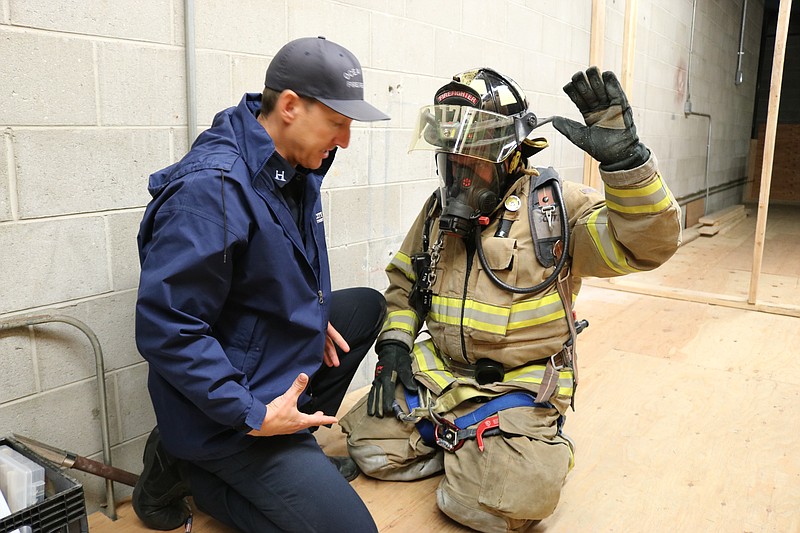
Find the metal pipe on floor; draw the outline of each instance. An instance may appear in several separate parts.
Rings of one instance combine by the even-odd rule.
[[[112,466],[109,426],[107,406],[107,393],[105,385],[105,375],[102,349],[95,333],[83,322],[74,318],[63,315],[41,315],[0,321],[0,331],[15,329],[41,324],[58,322],[71,325],[82,331],[88,338],[92,346],[95,358],[96,376],[100,408],[100,416],[104,464]],[[112,520],[117,520],[113,483],[110,479],[106,479],[107,516]]]

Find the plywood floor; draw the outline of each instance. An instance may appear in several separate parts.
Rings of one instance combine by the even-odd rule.
[[[800,333],[800,318],[622,291],[612,285],[587,284],[578,302],[577,313],[591,322],[579,340],[580,378],[575,411],[569,415],[565,430],[577,443],[576,466],[568,477],[557,512],[529,530],[539,532],[800,532]],[[679,285],[696,282],[705,289],[712,282],[727,290],[736,289],[753,250],[745,235],[756,227],[753,216],[725,235],[699,239],[683,247],[672,261],[649,276],[647,283],[657,279]],[[467,532],[439,512],[434,501],[438,477],[408,484],[374,481],[362,475],[352,483],[372,512],[381,532]],[[788,211],[771,222],[771,230],[784,232],[788,245],[769,251],[778,242],[768,236],[764,271],[769,276],[767,298],[800,305],[800,210]],[[116,523],[95,512],[89,519],[91,533],[127,533],[147,531],[133,514],[128,502],[121,502]],[[337,426],[318,435],[328,454],[344,453],[343,436]],[[198,513],[195,518],[194,532],[230,533],[229,529]],[[346,407],[367,389],[349,394]],[[740,285],[744,296],[749,282]]]

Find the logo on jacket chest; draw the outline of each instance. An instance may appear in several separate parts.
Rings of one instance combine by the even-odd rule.
[[[319,224],[323,223],[323,212],[317,212],[315,215],[316,223]]]

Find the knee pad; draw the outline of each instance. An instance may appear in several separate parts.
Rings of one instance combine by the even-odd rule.
[[[509,518],[494,514],[475,504],[469,505],[461,501],[448,491],[446,484],[443,479],[436,491],[437,505],[442,512],[454,520],[470,528],[486,533],[506,533],[526,530],[533,521]]]
[[[380,418],[367,416],[366,395],[338,422],[346,434],[348,453],[366,475],[379,479],[397,481],[406,481],[420,479],[439,473],[443,468],[443,453],[441,449],[429,446],[424,442],[413,424],[402,422],[393,417]]]

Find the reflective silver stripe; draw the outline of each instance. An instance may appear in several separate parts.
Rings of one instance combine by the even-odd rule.
[[[510,312],[508,308],[486,304],[470,299],[464,300],[439,296],[433,296],[432,305],[429,317],[441,323],[453,325],[459,325],[461,320],[462,302],[464,307],[464,316],[463,325],[477,330],[500,334],[505,334]]]
[[[663,182],[661,175],[657,174],[655,180],[646,186],[629,189],[614,188],[605,184],[605,193],[607,206],[611,209],[625,214],[645,214],[656,213],[666,210],[672,203],[667,189]]]
[[[382,331],[385,331],[395,329],[401,330],[413,335],[417,333],[419,325],[417,314],[411,310],[397,310],[389,313],[383,325]]]
[[[563,319],[565,315],[564,309],[557,291],[541,298],[522,301],[512,304],[508,325],[508,330],[520,329],[558,320]]]
[[[387,266],[385,270],[388,272],[394,269],[400,270],[410,282],[414,282],[416,279],[411,263],[410,256],[398,251]]]
[[[587,221],[586,226],[592,239],[595,243],[602,258],[609,268],[620,274],[626,274],[641,271],[629,265],[624,254],[620,248],[616,240],[608,229],[607,214],[607,208],[604,207],[591,214]]]
[[[418,371],[424,373],[435,385],[439,387],[438,390],[433,390],[434,393],[438,394],[452,383],[456,379],[453,375],[445,369],[443,361],[437,355],[435,345],[431,339],[426,340],[415,344],[414,348],[412,352],[417,365]]]

